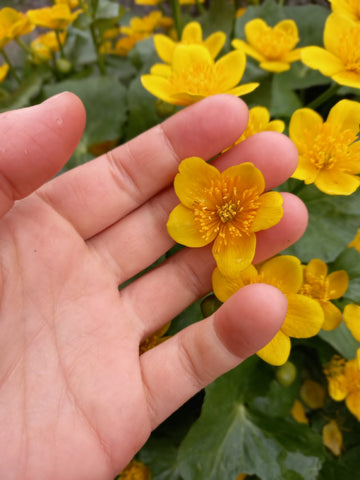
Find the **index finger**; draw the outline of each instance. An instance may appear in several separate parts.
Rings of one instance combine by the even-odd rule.
[[[172,182],[181,160],[189,156],[199,156],[207,160],[216,155],[229,146],[239,137],[245,128],[248,120],[248,109],[243,101],[231,95],[219,95],[208,98],[181,111],[155,127],[108,153],[88,163],[61,175],[42,187],[38,193],[63,216],[68,219],[85,239],[97,234],[116,222],[138,207]]]

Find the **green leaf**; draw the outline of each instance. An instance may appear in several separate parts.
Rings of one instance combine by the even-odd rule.
[[[198,19],[197,19],[202,25],[204,35],[204,39],[209,35],[217,31],[223,31],[227,36],[227,43],[229,48],[230,38],[234,27],[235,19],[235,8],[234,4],[228,1],[220,0],[212,0],[209,8],[207,12]]]
[[[321,467],[324,456],[321,438],[306,425],[298,424],[291,419],[266,416],[251,407],[251,400],[268,385],[268,366],[265,367],[264,377],[262,370],[264,362],[253,356],[237,368],[220,378],[206,389],[206,395],[201,416],[195,423],[182,443],[179,450],[179,470],[184,480],[206,480],[233,479],[240,473],[256,474],[263,480],[272,480],[279,478],[315,480]]]
[[[39,95],[43,85],[44,81],[50,77],[51,75],[48,70],[39,69],[31,74],[28,78],[24,80],[19,88],[9,95],[1,99],[0,100],[0,112],[21,108],[31,105],[32,99]]]
[[[334,261],[338,255],[342,252],[354,237],[360,224],[360,214],[359,210],[360,190],[349,196],[337,196],[327,195],[317,190],[315,186],[305,186],[302,190],[298,192],[298,196],[304,201],[309,213],[309,221],[307,229],[303,237],[292,246],[285,250],[284,253],[295,255],[304,262],[308,262],[314,258],[319,258],[328,263]]]
[[[126,89],[115,79],[108,77],[89,77],[84,79],[74,80],[69,80],[53,85],[44,88],[45,97],[47,98],[60,92],[69,91],[78,95],[84,104],[87,116],[87,121],[84,133],[76,150],[69,163],[69,167],[83,163],[91,158],[88,152],[89,146],[111,140],[118,140],[122,135],[122,130],[127,117]]]
[[[360,342],[357,342],[343,321],[335,330],[329,331],[325,331],[321,330],[318,335],[322,339],[328,343],[342,356],[347,359],[351,359],[356,358],[356,351],[360,346]]]
[[[319,476],[318,480],[355,480],[358,475],[360,471],[360,446],[357,445],[346,452],[338,459],[333,458],[325,462]]]
[[[147,91],[142,85],[139,77],[131,82],[128,92],[128,97],[129,117],[126,132],[126,139],[128,140],[161,122],[161,119],[155,110],[156,98]]]

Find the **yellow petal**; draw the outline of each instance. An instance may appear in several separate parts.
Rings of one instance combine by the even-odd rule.
[[[255,48],[252,46],[247,44],[247,43],[240,39],[233,39],[232,44],[233,48],[243,51],[245,54],[250,56],[256,60],[260,62],[265,60],[265,59],[264,55]]]
[[[299,40],[298,35],[298,29],[296,24],[294,20],[288,19],[287,19],[280,21],[273,29],[278,30],[284,32],[288,37],[293,39],[293,42],[295,44],[290,47],[293,48]]]
[[[268,71],[278,73],[286,71],[290,69],[290,66],[288,62],[276,61],[267,61],[261,62],[260,65],[261,68]]]
[[[350,71],[340,71],[332,76],[333,80],[341,85],[359,89],[360,87],[360,76],[358,73]]]
[[[341,401],[344,400],[348,393],[348,390],[347,383],[345,375],[341,374],[340,374],[333,377],[329,377],[328,379],[329,383],[329,394],[333,399],[337,401]]]
[[[342,172],[337,169],[335,170],[322,170],[319,174],[315,181],[317,188],[323,192],[330,195],[351,195],[356,191],[360,184],[360,177]]]
[[[277,224],[281,219],[283,215],[283,198],[279,192],[271,191],[273,192],[267,192],[261,195],[259,200],[260,204],[251,228],[255,232],[267,229]]]
[[[251,45],[256,49],[258,45],[258,38],[262,36],[269,28],[265,21],[259,18],[256,18],[246,23],[245,28],[245,34],[247,42]]]
[[[264,190],[265,186],[265,182],[264,177],[260,169],[259,169],[249,162],[246,162],[239,165],[235,165],[228,168],[221,173],[222,177],[232,178],[235,183],[236,181],[236,187],[238,192],[250,189],[257,194],[261,194]]]
[[[360,306],[356,304],[349,304],[344,307],[343,316],[345,323],[352,334],[356,340],[360,342]]]
[[[311,160],[306,157],[302,155],[299,155],[299,159],[297,167],[291,177],[299,180],[303,180],[307,184],[314,183],[318,175],[319,171],[316,167],[311,161]]]
[[[193,21],[185,25],[185,26],[182,33],[181,41],[184,43],[189,44],[193,44],[202,43],[202,28],[199,22],[197,22]]]
[[[301,52],[301,59],[304,64],[312,68],[320,71],[324,75],[332,77],[340,72],[344,70],[344,66],[341,60],[337,56],[330,52],[320,47],[314,46],[310,46],[308,47],[304,47]]]
[[[287,360],[289,356],[291,348],[291,343],[289,337],[280,330],[275,336],[267,345],[257,352],[257,355],[269,364],[277,366],[283,365]]]
[[[320,114],[311,109],[307,108],[302,108],[295,111],[292,115],[290,120],[289,129],[289,135],[291,139],[297,147],[300,153],[303,151],[301,147],[304,141],[304,132],[318,129],[323,123],[323,120]]]
[[[349,276],[345,270],[338,270],[333,272],[328,275],[329,289],[329,299],[337,299],[343,296],[347,290],[349,282]]]
[[[340,430],[336,422],[337,421],[332,420],[323,427],[322,432],[322,436],[324,445],[331,450],[334,455],[339,456],[341,453],[343,445],[343,438]]]
[[[250,93],[256,89],[259,85],[259,83],[253,82],[252,83],[248,83],[240,85],[239,86],[225,92],[226,93],[236,96],[241,96]]]
[[[349,394],[345,401],[347,407],[352,414],[360,421],[360,390],[357,390]]]
[[[279,255],[263,263],[259,268],[259,272],[264,282],[275,286],[281,290],[285,294],[298,292],[302,284],[303,278],[303,272],[301,262],[297,257],[288,255]]]
[[[181,105],[174,100],[172,84],[166,78],[149,74],[141,75],[141,82],[144,88],[152,94],[162,100],[170,104]]]
[[[285,56],[284,54],[284,61],[291,63],[295,61],[297,61],[301,59],[301,53],[302,49],[300,48],[288,52]]]
[[[337,103],[332,107],[330,111],[326,122],[333,125],[339,131],[350,129],[356,136],[359,132],[360,120],[360,102],[344,99]]]
[[[250,283],[258,277],[257,270],[253,265],[249,265],[249,266],[241,272],[241,274],[233,278],[223,275],[218,268],[215,268],[213,272],[212,279],[213,290],[215,295],[221,302],[225,302],[229,298],[237,291],[241,288]]]
[[[326,396],[326,391],[323,385],[315,381],[310,378],[306,378],[301,386],[300,391],[300,397],[309,408],[314,409],[318,409],[323,407],[325,402]]]
[[[305,409],[303,405],[299,400],[295,399],[293,406],[291,410],[291,414],[296,421],[300,423],[304,423],[308,424],[309,420],[306,415]]]
[[[339,50],[341,47],[341,38],[346,31],[352,26],[352,22],[344,16],[332,13],[328,17],[325,24],[324,31],[324,45],[327,50],[333,54],[338,55]]]
[[[231,277],[235,277],[240,274],[242,270],[249,266],[254,258],[256,245],[256,238],[255,234],[245,235],[233,237],[228,230],[228,224],[224,224],[213,245],[213,255],[220,271],[225,275]]]
[[[215,58],[219,53],[222,49],[226,41],[226,34],[223,32],[219,31],[210,35],[204,42],[204,44],[208,49],[212,57]]]
[[[169,234],[176,242],[189,247],[201,247],[206,245],[211,242],[214,238],[206,239],[201,234],[194,220],[193,211],[180,204],[175,207],[170,214],[167,224],[167,229]]]
[[[219,88],[224,92],[236,86],[240,81],[244,73],[245,68],[246,64],[246,57],[243,51],[235,50],[223,56],[217,61],[215,65],[218,81]]]
[[[174,182],[174,188],[177,195],[181,202],[191,209],[196,201],[202,201],[206,202],[208,199],[208,194],[207,192],[211,185],[219,181],[220,177],[220,172],[213,166],[209,164],[199,157],[189,157],[182,161],[179,166],[179,172],[176,176]]]
[[[320,330],[324,321],[324,313],[319,303],[314,299],[298,294],[287,294],[288,306],[287,314],[281,329],[288,336],[296,338],[308,338],[317,334]]]
[[[172,39],[165,35],[161,34],[158,34],[154,35],[154,40],[155,48],[159,57],[166,63],[170,64],[172,59],[173,54],[175,47],[175,43]]]
[[[179,72],[180,73],[185,72],[192,69],[194,64],[213,64],[213,61],[211,57],[210,53],[207,48],[202,45],[193,45],[195,44],[187,45],[177,44],[174,50],[173,54],[172,63],[172,67],[175,73]]]
[[[323,261],[320,259],[312,259],[308,264],[305,269],[305,278],[310,280],[310,281],[315,277],[324,277],[327,275],[328,269],[327,264]]]
[[[342,314],[340,310],[334,304],[329,301],[325,302],[326,301],[321,301],[320,303],[323,309],[324,315],[324,322],[322,326],[323,330],[329,331],[333,330],[339,326],[342,320]]]
[[[152,75],[168,78],[170,77],[172,73],[171,68],[169,65],[162,64],[158,63],[160,64],[155,64],[151,67],[150,74]]]

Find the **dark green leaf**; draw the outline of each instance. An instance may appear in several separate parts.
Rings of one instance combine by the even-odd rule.
[[[19,88],[12,93],[0,99],[0,112],[21,108],[31,105],[32,99],[39,95],[43,85],[44,81],[51,76],[49,71],[40,69],[40,70],[33,72],[28,78],[24,80]]]
[[[328,343],[342,356],[347,359],[351,359],[356,358],[356,352],[359,347],[360,349],[360,342],[357,342],[343,321],[335,330],[329,331],[325,331],[321,330],[318,335],[322,339]]]
[[[336,259],[331,265],[331,270],[336,270],[345,269],[349,276],[349,287],[345,293],[344,298],[348,300],[348,302],[360,303],[360,254],[356,249],[352,248],[346,248]]]

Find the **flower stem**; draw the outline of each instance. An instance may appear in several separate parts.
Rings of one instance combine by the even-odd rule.
[[[21,80],[16,71],[4,49],[2,49],[4,48],[0,49],[0,52],[3,57],[5,61],[9,66],[9,68],[13,76],[19,85],[21,85]]]
[[[57,29],[55,29],[55,32],[56,38],[59,48],[61,58],[65,59],[66,58],[63,47],[60,36],[60,31]]]
[[[28,54],[31,54],[31,50],[28,45],[25,44],[19,37],[15,37],[15,40],[18,45]]]
[[[178,0],[170,0],[171,7],[172,11],[172,14],[174,19],[176,31],[178,36],[178,40],[182,39],[181,38],[182,28],[182,24],[181,11],[180,4]]]
[[[200,14],[201,14],[205,13],[205,9],[200,1],[201,0],[196,0],[196,5]]]
[[[312,101],[305,107],[309,108],[314,109],[326,102],[329,99],[334,95],[340,86],[339,84],[335,83],[334,82],[331,86],[320,95]]]

